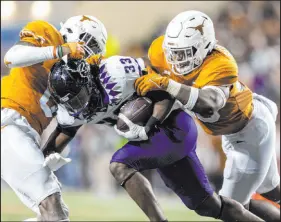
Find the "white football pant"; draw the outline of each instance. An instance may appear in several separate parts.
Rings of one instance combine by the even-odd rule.
[[[50,195],[61,191],[60,185],[54,173],[47,167],[43,167],[44,157],[40,149],[40,136],[29,124],[26,119],[13,109],[1,109],[1,177],[14,191],[23,203],[39,215],[40,214],[38,206],[40,202]]]
[[[222,187],[219,194],[233,199],[244,205],[248,203],[255,192],[261,193],[266,193],[276,188],[280,181],[276,157],[276,130],[275,121],[277,113],[277,108],[275,103],[259,95],[255,94],[254,101],[254,108],[252,117],[249,122],[241,131],[234,134],[222,136],[222,143],[223,149],[227,157],[224,173],[224,179]]]

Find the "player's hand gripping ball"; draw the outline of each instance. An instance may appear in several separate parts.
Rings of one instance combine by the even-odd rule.
[[[145,140],[149,139],[145,131],[145,125],[151,116],[153,112],[153,104],[151,100],[145,97],[140,97],[136,99],[128,102],[120,109],[120,114],[119,112],[117,123],[114,127],[117,133],[122,136],[131,141],[138,141]]]

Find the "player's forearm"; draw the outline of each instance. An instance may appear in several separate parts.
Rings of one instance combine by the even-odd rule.
[[[23,45],[17,44],[12,47],[6,54],[4,59],[5,63],[5,64],[8,68],[21,67],[29,66],[43,62],[47,60],[50,60],[56,58],[56,52],[54,46],[41,47],[37,47],[28,45]]]
[[[174,100],[165,99],[165,100],[160,101],[155,103],[154,105],[153,114],[152,116],[156,118],[161,122],[163,121],[166,116],[170,111],[173,105],[174,101]]]
[[[174,100],[165,99],[165,100],[160,101],[155,103],[154,106],[153,113],[149,120],[148,121],[145,127],[146,128],[146,132],[149,132],[151,129],[152,128],[159,123],[160,123],[163,121],[170,111],[174,103]]]
[[[200,89],[193,87],[187,86],[183,84],[178,83],[172,80],[169,80],[169,82],[168,86],[166,90],[168,92],[183,104],[184,109],[187,109],[200,114],[207,117],[210,116],[216,111],[220,109],[224,106],[225,102],[219,93],[212,89]]]
[[[57,127],[52,134],[51,134],[43,148],[43,152],[44,156],[48,156],[50,153],[54,152],[61,153],[69,142],[73,139],[78,129],[77,129],[70,134],[68,135],[64,132],[62,131],[60,127]]]
[[[4,62],[5,64],[8,68],[23,67],[29,66],[41,63],[45,61],[63,57],[63,56],[68,54],[71,52],[70,51],[69,47],[65,46],[60,46],[56,47],[54,46],[40,47],[36,47],[30,43],[21,41],[22,42],[19,42],[11,48],[9,49],[4,58]]]

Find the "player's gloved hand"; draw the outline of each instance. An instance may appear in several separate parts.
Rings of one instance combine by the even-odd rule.
[[[95,65],[93,64],[99,65],[101,60],[102,58],[103,60],[103,56],[99,54],[95,55],[92,55],[88,58],[86,60],[87,63],[91,65]]]
[[[48,167],[49,167],[51,171],[55,171],[62,167],[64,165],[70,162],[71,162],[71,160],[70,158],[66,158],[62,157],[59,153],[53,153],[51,154],[45,158],[45,160],[43,164],[43,167],[47,166]]]
[[[150,91],[157,90],[166,90],[169,82],[169,78],[164,76],[162,76],[154,72],[151,72],[141,77],[136,80],[134,86],[138,95],[144,96],[145,95]]]
[[[129,131],[125,132],[118,130],[116,124],[114,127],[115,131],[121,136],[122,136],[130,141],[139,141],[148,140],[148,137],[146,132],[145,127],[135,124],[131,121],[124,115],[121,113],[119,113],[118,117],[124,121],[127,125],[129,127]]]
[[[278,113],[278,108],[276,104],[277,103],[275,103],[269,99],[261,95],[254,93],[253,94],[253,99],[255,99],[261,102],[262,103],[268,108],[274,119],[274,121],[276,121]]]
[[[69,42],[57,47],[57,57],[61,58],[66,55],[69,55],[70,58],[78,59],[82,59],[84,57],[85,53],[85,52],[82,46],[84,45],[84,42]]]

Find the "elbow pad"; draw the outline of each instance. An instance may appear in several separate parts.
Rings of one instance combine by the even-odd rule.
[[[47,60],[55,59],[57,57],[56,54],[56,48],[53,46],[42,47],[38,47],[22,45],[14,45],[6,54],[4,60],[5,65],[9,68],[20,67],[24,67],[29,66],[43,62]]]

